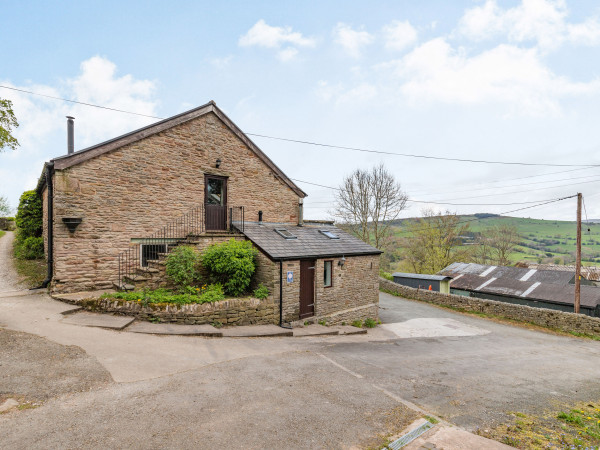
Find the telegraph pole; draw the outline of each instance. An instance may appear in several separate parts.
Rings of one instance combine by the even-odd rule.
[[[582,194],[578,192],[577,197],[577,230],[576,257],[575,280],[575,291],[574,308],[574,312],[578,314],[580,311],[580,289],[581,267],[581,224]]]

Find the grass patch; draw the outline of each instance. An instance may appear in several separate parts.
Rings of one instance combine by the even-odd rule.
[[[140,303],[145,306],[149,304],[199,304],[216,302],[225,298],[222,286],[218,284],[193,289],[189,292],[185,293],[174,293],[166,289],[147,290],[132,292],[126,292],[106,293],[101,296],[102,299],[116,299],[131,302],[135,302]]]
[[[426,416],[423,417],[428,421],[433,424],[436,424],[440,421],[434,417],[426,415]]]
[[[494,429],[483,432],[479,431],[478,434],[504,443],[517,448],[538,449],[555,448],[584,449],[598,449],[600,445],[600,402],[590,403],[585,402],[575,405],[558,412],[554,411],[540,417],[516,412],[510,413],[513,418],[512,423],[500,425]]]
[[[40,286],[42,282],[45,278],[47,273],[47,265],[45,261],[40,259],[32,260],[25,260],[13,258],[13,264],[19,276],[19,280],[25,287],[30,288]]]
[[[0,238],[6,234],[6,231],[2,230],[0,230]]]

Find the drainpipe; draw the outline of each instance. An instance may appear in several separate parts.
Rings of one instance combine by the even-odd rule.
[[[39,287],[33,289],[45,288],[49,285],[53,277],[53,181],[52,176],[54,172],[54,163],[50,162],[46,166],[46,183],[48,192],[47,205],[47,248],[48,252],[47,259],[47,276]]]
[[[303,199],[301,198],[299,198],[298,209],[298,226],[302,227],[303,225]]]
[[[283,323],[283,313],[282,309],[283,303],[283,260],[279,260],[280,266],[280,314],[279,325],[281,328],[292,329],[292,327],[290,326],[284,326]]]

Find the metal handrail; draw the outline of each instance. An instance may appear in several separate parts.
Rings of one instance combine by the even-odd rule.
[[[150,236],[143,239],[143,243],[135,243],[126,250],[122,251],[118,256],[118,288],[124,288],[124,278],[135,279],[138,269],[147,265],[147,261],[159,258],[160,254],[168,253],[191,236],[200,235],[206,231],[205,205],[200,205],[182,216],[172,221]],[[227,215],[225,223],[230,232],[239,231],[244,233],[244,206],[230,206],[226,211]]]

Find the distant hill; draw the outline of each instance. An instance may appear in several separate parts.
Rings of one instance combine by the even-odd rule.
[[[482,232],[488,227],[503,224],[510,224],[515,225],[522,240],[517,250],[511,259],[515,263],[521,260],[530,261],[541,261],[547,263],[569,264],[575,261],[576,235],[576,221],[568,221],[547,220],[502,216],[491,214],[483,213],[479,214],[460,216],[461,222],[468,222],[470,231],[475,234]],[[582,231],[582,260],[585,265],[600,264],[600,220],[592,219],[583,224]],[[394,221],[395,234],[399,237],[409,237],[403,229],[409,222],[417,220],[414,218]]]

